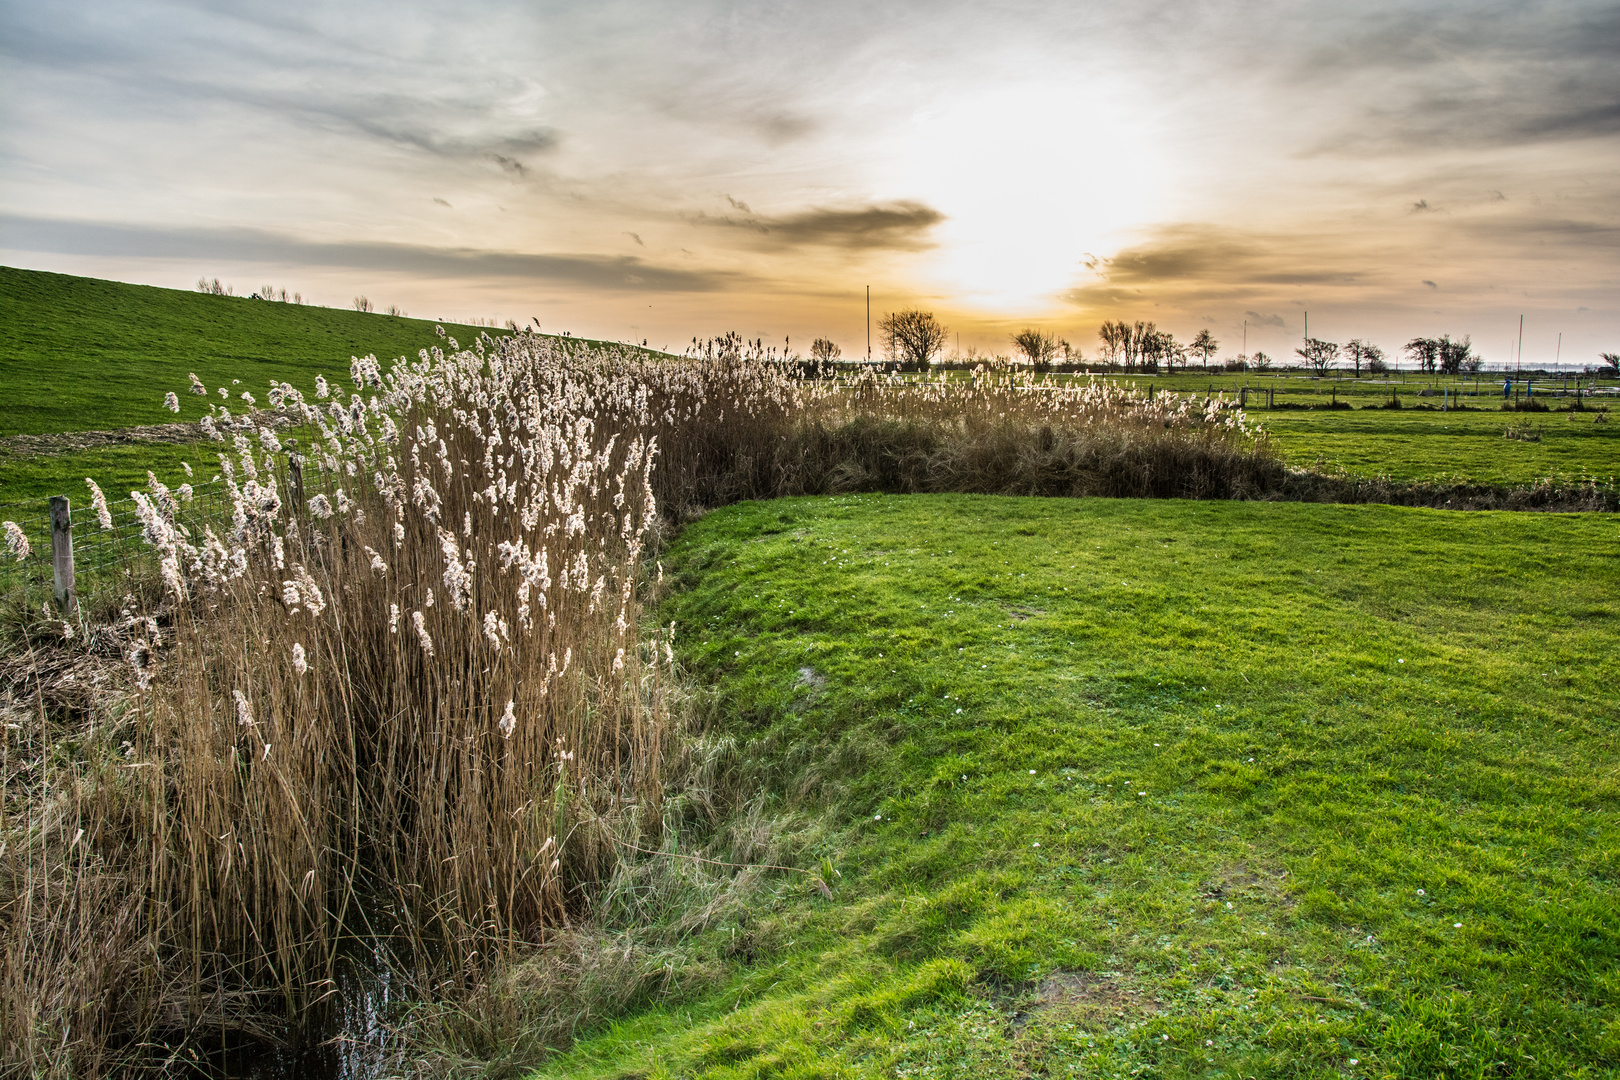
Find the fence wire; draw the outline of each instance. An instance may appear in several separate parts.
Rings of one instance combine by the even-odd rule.
[[[134,499],[107,500],[111,528],[102,528],[87,492],[82,500],[70,500],[75,574],[77,578],[131,568],[153,559],[152,550],[142,537],[143,528]],[[0,520],[14,523],[22,531],[30,549],[27,556],[19,560],[13,551],[0,548],[0,587],[51,581],[53,576],[52,531],[49,498],[0,503]],[[184,499],[174,492],[178,508],[172,522],[185,528],[195,537],[200,537],[204,529],[212,526],[216,532],[231,519],[232,503],[224,482],[217,479],[192,485],[192,498]]]

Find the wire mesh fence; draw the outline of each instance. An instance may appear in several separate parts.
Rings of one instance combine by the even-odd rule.
[[[107,500],[110,525],[104,528],[87,492],[76,499],[70,497],[73,567],[78,578],[136,568],[152,560],[151,548],[143,541],[143,528],[134,499]],[[20,554],[18,544],[0,552],[0,588],[49,583],[53,580],[53,560],[51,506],[48,498],[0,503],[0,522],[15,524],[27,546],[26,554]],[[231,518],[232,502],[224,482],[216,478],[175,492],[173,522],[199,537],[208,526],[218,531]]]

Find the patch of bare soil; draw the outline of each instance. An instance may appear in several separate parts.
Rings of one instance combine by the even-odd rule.
[[[1036,986],[1032,1000],[1014,1019],[1014,1027],[1021,1027],[1037,1016],[1048,1021],[1072,1023],[1093,1030],[1108,1029],[1127,1019],[1155,1014],[1160,1006],[1156,1000],[1109,977],[1093,973],[1059,971],[1049,976]]]
[[[1291,907],[1293,902],[1286,892],[1285,882],[1288,874],[1286,870],[1237,862],[1222,869],[1205,882],[1200,894],[1201,899],[1218,901],[1247,900],[1260,900]]]
[[[0,458],[11,458],[48,455],[137,443],[182,444],[205,441],[208,437],[197,422],[178,422],[114,429],[32,435],[26,434],[0,438]],[[252,415],[255,425],[279,429],[290,426],[297,420],[293,414],[262,409]]]

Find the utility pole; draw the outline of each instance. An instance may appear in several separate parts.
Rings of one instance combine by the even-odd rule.
[[[1559,331],[1555,355],[1555,371],[1560,367],[1561,351],[1561,339],[1562,335]]]
[[[1304,336],[1307,343],[1309,341],[1308,322],[1308,311],[1304,311]]]
[[[1242,355],[1247,359],[1246,334],[1246,318],[1243,322],[1243,344]]]
[[[867,351],[867,362],[871,363],[871,330],[870,307],[870,285],[866,286],[866,314],[868,346]]]
[[[1522,343],[1524,316],[1522,313],[1521,316],[1516,352],[1516,375],[1522,371]]]

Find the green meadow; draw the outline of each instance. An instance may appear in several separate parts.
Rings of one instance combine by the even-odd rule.
[[[1270,433],[1289,464],[1302,468],[1339,470],[1366,477],[1386,477],[1399,482],[1465,482],[1512,486],[1532,485],[1545,480],[1567,483],[1595,482],[1612,487],[1620,473],[1620,417],[1607,412],[1557,410],[1545,412],[1373,410],[1252,411],[1251,418]]]
[[[1369,506],[854,496],[734,505],[689,526],[664,560],[676,583],[661,617],[675,620],[692,679],[719,688],[723,703],[708,737],[735,744],[733,767],[766,794],[754,814],[777,822],[776,858],[825,869],[830,896],[801,875],[777,874],[749,904],[722,909],[680,945],[709,988],[629,1016],[584,1038],[540,1076],[769,1076],[1552,1077],[1620,1075],[1620,797],[1619,696],[1605,670],[1616,640],[1620,526],[1611,517],[1429,511]]]

